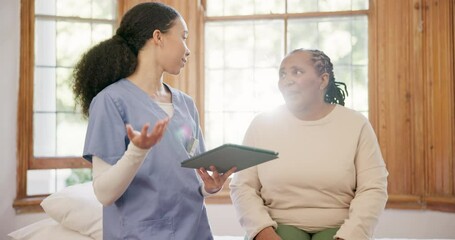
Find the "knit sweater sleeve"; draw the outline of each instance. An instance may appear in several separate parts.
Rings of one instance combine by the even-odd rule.
[[[270,226],[277,227],[277,223],[272,219],[268,213],[267,208],[264,204],[260,193],[262,185],[258,177],[258,172],[257,167],[252,167],[233,174],[233,178],[230,184],[231,194],[231,198],[241,225],[246,231],[248,239],[252,239],[263,229]],[[243,144],[249,146],[255,146],[255,140],[257,136],[257,133],[255,129],[255,125],[258,121],[253,121],[246,133]]]
[[[361,131],[360,137],[356,153],[355,161],[357,180],[355,196],[350,205],[349,212],[349,217],[344,222],[335,236],[344,239],[372,239],[374,230],[380,215],[384,209],[388,197],[387,192],[387,179],[388,173],[386,169],[374,131],[367,120]]]

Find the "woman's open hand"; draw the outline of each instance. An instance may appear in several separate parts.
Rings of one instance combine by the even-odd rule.
[[[210,171],[212,171],[212,175],[209,174],[206,169],[203,168],[197,169],[197,172],[203,181],[204,183],[205,191],[210,194],[218,192],[223,186],[227,178],[235,172],[237,168],[235,167],[232,168],[228,171],[224,173],[220,174],[214,166],[210,166]]]
[[[132,126],[129,124],[126,125],[127,133],[129,140],[136,146],[142,149],[149,149],[157,143],[163,136],[169,121],[168,117],[157,122],[152,130],[149,134],[148,131],[150,124],[146,123],[142,128],[141,132],[134,130]]]

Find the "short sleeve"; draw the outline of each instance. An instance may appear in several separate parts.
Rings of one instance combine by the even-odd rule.
[[[111,96],[105,92],[101,92],[93,99],[90,107],[88,124],[83,155],[85,159],[91,162],[93,156],[97,156],[112,165],[116,163],[123,155],[128,144],[128,140],[126,130],[125,123],[121,109]]]

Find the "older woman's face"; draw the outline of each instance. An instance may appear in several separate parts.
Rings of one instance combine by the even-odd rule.
[[[284,58],[281,64],[279,72],[279,89],[288,107],[292,111],[298,111],[307,109],[316,103],[324,102],[323,77],[317,72],[311,59],[311,54],[303,51],[293,53]]]

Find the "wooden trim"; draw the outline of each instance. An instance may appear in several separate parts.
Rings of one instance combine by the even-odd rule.
[[[225,16],[205,16],[204,21],[228,21],[249,20],[261,20],[280,19],[289,18],[287,19],[304,18],[308,18],[331,17],[351,16],[358,15],[368,15],[370,10],[358,10],[356,11],[348,11],[326,12],[314,12],[302,13],[268,14],[247,15]]]
[[[18,148],[17,155],[17,198],[22,198],[26,197],[27,171],[30,163],[33,159],[33,87],[34,45],[34,0],[21,0],[21,20],[20,61],[20,76],[18,102],[17,129],[17,144]]]
[[[16,213],[20,214],[27,213],[33,213],[42,212],[44,211],[40,204],[44,198],[48,196],[49,195],[41,195],[37,196],[31,197],[17,199],[14,201],[13,206],[16,210]]]
[[[64,157],[66,158],[60,157],[40,157],[38,158],[34,158],[36,159],[30,163],[29,169],[49,169],[50,167],[53,169],[77,168],[91,168],[91,163],[80,157]]]
[[[377,52],[378,48],[377,38],[378,32],[377,13],[376,0],[370,0],[369,3],[368,26],[368,50],[369,54],[368,59],[368,88],[369,110],[368,112],[369,116],[369,120],[373,128],[377,134],[379,139],[379,125],[378,114],[379,110],[378,99],[378,81],[377,70],[378,56]]]

